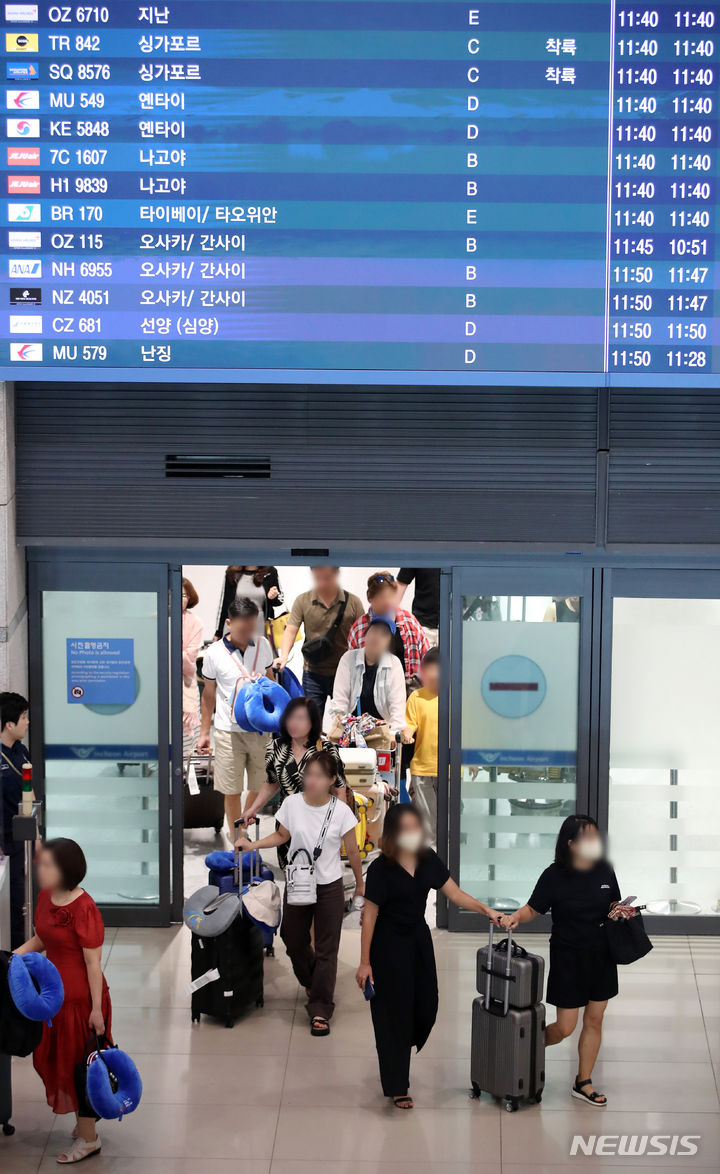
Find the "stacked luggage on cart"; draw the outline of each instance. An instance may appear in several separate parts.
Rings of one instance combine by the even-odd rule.
[[[472,1003],[471,1078],[473,1094],[477,1098],[484,1091],[504,1100],[506,1111],[516,1111],[521,1100],[541,1101],[545,1078],[544,1067],[545,1006],[542,1002],[544,978],[544,959],[527,951],[514,942],[511,933],[502,941],[494,943],[491,923],[488,945],[477,952],[477,990],[482,992]]]

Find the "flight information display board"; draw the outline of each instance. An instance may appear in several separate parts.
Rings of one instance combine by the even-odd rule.
[[[109,0],[103,4],[6,3],[4,9],[6,241],[1,279],[8,323],[0,374],[6,378],[269,381],[716,385],[720,371],[717,299],[719,5],[663,0],[650,4],[608,0],[177,0],[154,4]]]

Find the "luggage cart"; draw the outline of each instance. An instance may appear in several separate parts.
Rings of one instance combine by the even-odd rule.
[[[338,748],[348,783],[355,797],[356,805],[363,804],[362,811],[358,811],[358,828],[365,828],[362,833],[363,844],[358,843],[363,865],[363,876],[379,850],[379,842],[387,806],[398,801],[403,792],[401,773],[402,763],[402,751],[401,736],[397,732],[393,745],[386,749],[356,748]],[[343,877],[347,912],[351,909],[355,883],[353,875],[346,861]],[[389,795],[385,789],[388,785],[392,790]]]

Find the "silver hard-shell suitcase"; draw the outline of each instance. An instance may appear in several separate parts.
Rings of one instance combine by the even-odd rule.
[[[525,1009],[509,1008],[509,994],[512,952],[507,952],[503,1000],[493,999],[491,995],[491,974],[488,967],[485,974],[485,992],[473,1001],[471,1049],[471,1080],[474,1097],[478,1097],[485,1091],[504,1100],[506,1111],[516,1111],[522,1098],[541,1102],[544,1085],[544,1053],[545,1007],[540,1001]],[[493,928],[491,924],[489,938],[489,956],[492,956]]]
[[[510,1008],[525,1009],[543,1000],[545,962],[542,957],[529,952],[515,942],[510,935],[491,949],[489,945],[482,947],[477,954],[477,975],[476,988],[481,994],[486,988],[486,968],[491,967],[491,984],[490,995],[493,1000],[502,1001],[506,986],[508,991],[508,1004]],[[506,982],[506,973],[508,954],[510,958],[510,983]]]

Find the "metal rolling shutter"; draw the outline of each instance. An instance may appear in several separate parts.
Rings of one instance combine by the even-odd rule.
[[[663,391],[649,390],[612,392],[610,404],[610,447],[608,521],[608,542],[616,544],[718,544],[720,540],[720,400],[716,389],[703,391]]]
[[[409,541],[593,544],[595,537],[596,440],[597,395],[593,389],[334,387],[81,385],[17,384],[19,534],[26,541],[141,539],[171,540],[260,539],[287,542],[389,539],[399,532]],[[181,474],[187,456],[253,461],[248,479]]]

